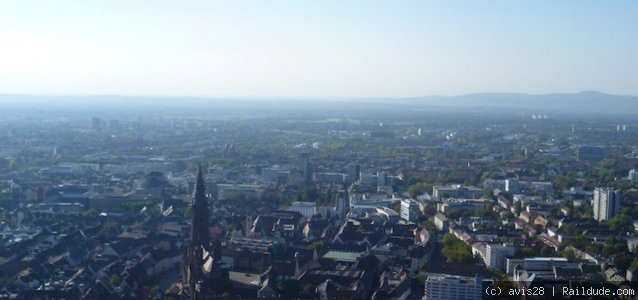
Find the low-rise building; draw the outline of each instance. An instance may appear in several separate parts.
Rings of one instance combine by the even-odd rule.
[[[252,184],[217,184],[217,200],[229,200],[235,197],[243,197],[248,198],[261,199],[263,192],[264,188],[262,185]]]
[[[477,187],[471,186],[465,186],[458,184],[453,185],[445,186],[433,186],[433,196],[440,199],[445,198],[459,198],[478,199],[484,196],[485,193],[483,189]]]
[[[288,209],[289,210],[298,212],[306,218],[309,219],[317,213],[317,208],[315,203],[311,202],[304,202],[294,201]]]
[[[441,231],[445,232],[447,231],[449,226],[449,222],[447,217],[441,213],[437,213],[434,217],[434,223],[438,230]]]

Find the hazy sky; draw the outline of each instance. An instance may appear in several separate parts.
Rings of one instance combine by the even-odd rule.
[[[638,95],[638,1],[513,1],[479,0],[457,1],[304,1],[257,1],[67,0],[9,0],[0,2],[0,93],[92,95],[96,94],[261,97],[397,97],[439,94],[448,95],[495,91],[537,93],[595,90],[612,93]]]

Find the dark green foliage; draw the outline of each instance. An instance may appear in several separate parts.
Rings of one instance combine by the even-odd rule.
[[[421,222],[421,226],[427,230],[430,234],[431,235],[435,235],[438,231],[435,224],[432,221],[428,220],[423,220],[425,221]]]
[[[632,224],[632,220],[627,215],[623,214],[614,217],[608,220],[607,223],[609,229],[613,231],[624,232],[631,230]]]
[[[112,287],[114,287],[114,288],[119,286],[121,282],[121,279],[119,275],[115,274],[113,274],[110,278],[110,282],[109,282]]]
[[[488,204],[481,208],[476,211],[474,215],[485,219],[495,218],[497,217],[497,213],[492,210],[492,206]]]
[[[590,241],[583,235],[579,235],[577,236],[568,242],[568,244],[578,249],[585,249],[590,243]]]
[[[538,252],[533,248],[529,247],[519,247],[515,249],[515,256],[520,257],[531,257],[538,256]]]
[[[416,198],[416,197],[425,193],[428,192],[432,191],[432,184],[424,183],[425,182],[421,182],[410,185],[408,188],[408,192],[412,198]]]
[[[150,188],[156,188],[170,186],[170,184],[166,178],[163,173],[154,171],[149,173],[146,178],[146,186]]]
[[[310,245],[309,244],[308,249],[314,251],[316,250],[320,252],[323,247],[323,243],[320,241],[316,241]]]
[[[570,261],[572,261],[576,259],[574,252],[571,250],[565,250],[564,252],[563,250],[562,256],[566,258]]]
[[[446,258],[448,263],[454,263],[452,262],[461,263],[466,263],[472,261],[472,255],[470,247],[465,243],[453,235],[449,233],[443,237],[443,247],[442,251],[441,251]]]

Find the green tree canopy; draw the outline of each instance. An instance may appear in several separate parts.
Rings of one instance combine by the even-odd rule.
[[[472,261],[472,255],[470,247],[465,243],[448,232],[443,238],[443,245],[442,254],[447,258],[447,262],[450,263],[456,262],[459,263],[466,263]]]

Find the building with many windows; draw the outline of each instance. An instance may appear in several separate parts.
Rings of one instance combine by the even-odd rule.
[[[554,192],[553,188],[553,184],[550,182],[543,182],[525,181],[513,179],[505,179],[505,190],[510,193],[520,193],[523,191],[539,193],[547,194],[551,194]]]
[[[437,198],[459,198],[478,199],[484,196],[485,193],[483,189],[476,187],[472,186],[454,185],[448,186],[433,186],[433,196]]]
[[[302,216],[308,219],[309,219],[314,215],[317,213],[317,207],[315,203],[313,202],[302,202],[296,201],[294,202],[293,202],[288,210],[299,212]]]
[[[318,173],[314,173],[314,181],[320,184],[343,184],[345,176],[345,175],[341,173],[319,172]]]
[[[230,200],[238,198],[255,199],[261,199],[264,190],[264,186],[256,184],[216,184],[217,191],[216,195],[218,200]]]
[[[496,268],[501,270],[505,270],[506,264],[506,258],[514,256],[515,249],[512,245],[502,244],[487,244],[485,252],[484,261],[485,265],[491,268]]]
[[[425,283],[425,291],[423,300],[470,300],[481,299],[483,291],[482,286],[483,280],[479,277],[474,278],[468,277],[445,275],[441,275],[437,276],[429,276]]]
[[[552,271],[556,267],[563,268],[569,265],[569,261],[565,258],[561,257],[529,257],[525,258],[506,258],[506,265],[505,272],[510,276],[515,276],[515,270],[522,270],[538,272],[548,272]]]
[[[403,199],[401,202],[400,217],[405,220],[411,222],[418,222],[420,214],[420,207],[418,202],[412,199]]]
[[[593,216],[595,220],[599,221],[608,220],[620,213],[620,202],[621,197],[620,190],[615,190],[611,188],[597,188],[594,190],[593,207]]]
[[[348,166],[348,173],[346,177],[346,183],[351,184],[359,180],[360,178],[361,168],[360,170],[360,165],[356,164],[351,164],[353,165]]]

